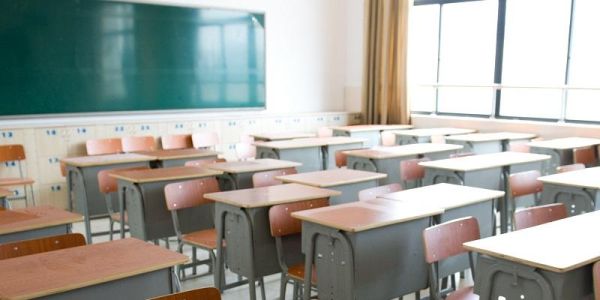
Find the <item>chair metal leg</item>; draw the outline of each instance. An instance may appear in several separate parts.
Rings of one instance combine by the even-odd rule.
[[[282,272],[281,276],[280,285],[280,295],[279,300],[285,300],[286,289],[287,283],[287,275]]]
[[[197,273],[197,266],[195,264],[197,261],[197,249],[196,247],[192,247],[192,261],[194,264],[192,271],[192,275],[196,275]]]
[[[262,300],[266,300],[266,296],[264,282],[264,277],[261,277],[258,282],[259,282],[260,288],[261,288]]]
[[[35,206],[36,206],[35,198],[34,193],[33,185],[29,185],[31,194],[32,205]],[[27,201],[26,202],[27,204]]]
[[[293,281],[293,299],[295,300],[299,300],[299,296],[298,289],[299,289],[297,281]]]
[[[110,217],[109,218],[109,240],[112,241],[113,241],[114,224],[114,220]]]

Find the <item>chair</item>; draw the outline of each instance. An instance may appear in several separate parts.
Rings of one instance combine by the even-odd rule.
[[[431,143],[440,144],[445,144],[446,142],[446,137],[443,135],[432,135],[430,138]]]
[[[567,217],[567,213],[565,205],[562,203],[556,203],[545,205],[532,207],[520,210],[514,213],[514,220],[515,230],[519,230],[527,228],[562,219]]]
[[[191,135],[187,134],[182,134],[178,135],[169,135],[161,137],[161,147],[166,150],[181,149],[193,148],[192,142]]]
[[[121,139],[122,147],[123,152],[133,152],[152,151],[156,149],[155,140],[153,136],[130,136],[128,137],[124,137]]]
[[[239,160],[243,161],[255,158],[256,156],[256,147],[251,143],[247,143],[243,142],[241,143],[237,143],[235,146],[236,155]]]
[[[197,133],[192,134],[192,143],[194,148],[214,149],[215,146],[219,144],[219,138],[216,132],[201,132]]]
[[[579,170],[585,169],[585,165],[581,163],[575,163],[577,164],[572,164],[568,165],[558,166],[556,170],[557,173],[561,173]]]
[[[423,162],[431,160],[428,158],[421,158],[417,159],[402,160],[400,163],[400,177],[402,186],[406,187],[408,182],[411,181],[415,182],[415,186],[418,187],[422,185],[422,180],[425,175],[425,168],[419,165],[420,162]]]
[[[509,151],[514,152],[529,153],[530,151],[530,146],[526,143],[520,142],[516,142],[514,143],[510,143],[509,146]]]
[[[454,220],[434,226],[428,228],[423,231],[423,236],[425,259],[429,266],[430,299],[443,299],[440,294],[439,281],[439,262],[448,258],[463,254],[468,252],[471,272],[475,278],[474,258],[472,253],[463,248],[463,243],[479,239],[480,235],[479,226],[477,220],[473,217],[467,217]],[[473,287],[469,286],[457,290],[449,294],[445,299],[448,300],[458,300],[465,299],[474,300],[479,298],[473,292]]]
[[[221,300],[221,295],[218,289],[213,287],[207,287],[205,288],[195,289],[163,296],[152,298],[150,300]]]
[[[391,183],[393,184],[384,185],[359,191],[358,195],[359,201],[363,201],[372,200],[376,199],[378,196],[399,191],[402,190],[402,186],[398,183]]]
[[[539,204],[538,194],[542,191],[543,187],[543,183],[536,179],[541,176],[540,171],[536,170],[530,170],[532,171],[527,171],[511,174],[508,181],[511,194],[509,206],[509,216],[513,216],[517,207],[516,202],[516,198],[524,196],[533,195],[535,205]],[[514,226],[514,219],[513,224]]]
[[[302,224],[300,220],[295,218],[291,217],[291,213],[299,211],[327,206],[329,205],[328,198],[311,200],[272,206],[269,210],[269,218],[271,235],[275,238],[275,242],[278,260],[282,273],[280,285],[280,299],[284,300],[286,292],[287,283],[292,281],[294,290],[293,295],[294,299],[301,299],[303,289],[302,285],[304,282],[305,270],[304,259],[294,261],[291,257],[303,257],[298,242],[301,237]],[[311,284],[316,287],[316,271],[313,267],[313,272],[311,275]],[[296,247],[291,246],[296,245]]]
[[[121,140],[120,138],[109,138],[105,139],[86,140],[86,150],[88,155],[93,155],[112,154],[121,153],[123,152]]]
[[[297,174],[297,170],[293,167],[291,168],[281,169],[254,173],[252,176],[253,187],[255,188],[260,187],[264,187],[282,184],[282,182],[274,178],[280,176],[286,175]]]
[[[218,159],[210,159],[196,160],[186,161],[184,164],[184,166],[200,167],[204,167],[210,164],[224,162],[226,162],[226,160],[221,158],[216,158]]]
[[[471,152],[462,152],[460,153],[453,153],[449,155],[449,158],[455,158],[471,156],[475,155],[475,153]]]
[[[18,177],[10,177],[0,178],[0,187],[5,188],[22,186],[24,194],[19,196],[17,191],[14,191],[16,196],[7,197],[6,202],[10,208],[10,200],[25,199],[25,205],[28,206],[27,195],[27,187],[29,187],[31,195],[31,202],[35,207],[35,201],[33,188],[34,180],[24,176],[23,167],[21,162],[26,159],[25,151],[22,145],[15,144],[13,145],[4,145],[0,146],[0,163],[3,163],[7,165],[11,164],[12,166],[17,165],[19,174]]]
[[[364,148],[356,148],[354,149],[347,149],[339,150],[335,152],[335,157],[336,167],[340,168],[348,166],[347,165],[347,154],[344,152],[347,151],[357,150],[366,149]]]
[[[68,233],[70,234],[59,235],[28,240],[5,243],[0,245],[0,260],[14,258],[29,255],[74,247],[86,245],[85,239],[83,235],[78,233]]]
[[[595,300],[600,300],[600,262],[596,262],[593,266],[593,274],[594,290]]]
[[[100,192],[104,195],[108,212],[109,228],[109,240],[113,241],[114,224],[124,222],[124,226],[128,224],[127,212],[124,212],[124,220],[121,220],[119,205],[118,203],[119,199],[119,195],[117,194],[118,186],[118,182],[116,178],[109,175],[116,171],[139,170],[149,169],[149,167],[142,167],[137,167],[117,169],[107,169],[99,171],[97,175],[98,185]]]
[[[317,137],[332,137],[333,135],[333,131],[331,128],[327,127],[319,127],[317,133]]]
[[[384,131],[380,133],[381,141],[381,145],[386,147],[391,146],[395,146],[396,144],[396,135],[393,133],[389,131]]]
[[[192,263],[189,265],[182,265],[178,267],[182,280],[189,279],[185,275],[184,268],[190,266],[194,266],[194,275],[196,264],[205,263],[196,261],[196,249],[199,248],[207,251],[210,258],[209,270],[207,274],[212,273],[216,263],[216,259],[215,252],[217,248],[217,233],[214,227],[214,220],[211,228],[204,229],[192,228],[184,228],[179,220],[183,213],[190,214],[184,210],[188,210],[212,203],[212,201],[204,198],[204,193],[218,192],[220,191],[218,183],[215,178],[204,178],[194,180],[172,183],[165,186],[164,190],[167,208],[171,213],[178,242],[178,252],[183,253],[183,245],[190,245],[193,249]]]
[[[584,148],[577,148],[573,150],[573,162],[575,163],[579,163],[583,164],[587,167],[597,166],[596,148],[592,147],[586,147]]]

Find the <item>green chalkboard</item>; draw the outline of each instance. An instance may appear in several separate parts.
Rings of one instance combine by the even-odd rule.
[[[1,0],[0,8],[0,116],[43,114],[116,112],[195,109],[226,108],[253,108],[265,106],[265,43],[264,14],[222,9],[179,7],[121,2],[85,0]]]

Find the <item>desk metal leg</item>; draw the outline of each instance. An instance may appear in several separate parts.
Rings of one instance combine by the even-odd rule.
[[[509,184],[508,182],[510,174],[510,167],[505,165],[502,169],[502,176],[503,188],[505,193],[503,199],[504,203],[502,203],[500,213],[500,225],[501,233],[506,233],[508,230],[508,209],[510,196],[509,195]]]

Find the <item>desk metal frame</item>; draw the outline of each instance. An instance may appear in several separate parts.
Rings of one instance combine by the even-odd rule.
[[[363,146],[369,148],[376,146],[380,144],[380,136],[382,132],[388,130],[376,130],[354,131],[350,131],[335,129],[333,129],[333,136],[342,136],[356,138],[364,140]]]
[[[320,145],[308,147],[279,149],[258,145],[256,145],[257,151],[256,158],[268,158],[298,162],[303,165],[296,167],[299,172],[306,172],[323,170],[324,162],[322,150]]]
[[[3,234],[0,234],[0,244],[9,242],[25,240],[38,238],[65,234],[70,233],[72,228],[72,223],[66,224],[51,226],[29,230],[22,231]]]
[[[541,200],[541,204],[563,203],[566,207],[568,216],[572,216],[600,209],[600,194],[598,189],[587,188],[567,185],[561,185],[552,183],[544,182]]]

